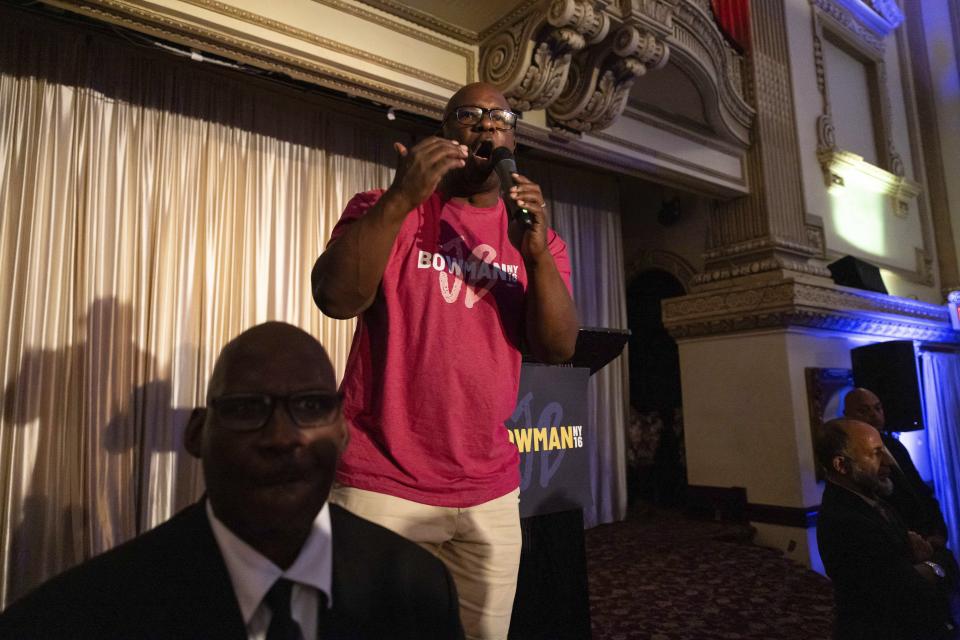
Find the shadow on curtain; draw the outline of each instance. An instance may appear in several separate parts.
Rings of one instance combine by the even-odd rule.
[[[311,302],[309,272],[345,202],[355,191],[389,184],[394,162],[393,140],[410,141],[409,133],[366,122],[296,90],[227,75],[120,41],[115,37],[6,7],[0,9],[0,298],[9,302],[0,312],[3,407],[0,417],[0,488],[6,498],[0,508],[0,603],[6,604],[40,582],[159,523],[196,498],[202,489],[197,465],[181,451],[182,431],[191,408],[202,401],[206,378],[222,345],[245,328],[268,319],[286,320],[319,336],[341,374],[352,337],[353,323],[324,318]]]

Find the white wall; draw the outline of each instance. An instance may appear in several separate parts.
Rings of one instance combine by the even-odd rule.
[[[633,261],[645,251],[659,250],[668,251],[684,259],[694,270],[703,271],[703,255],[705,250],[711,200],[633,178],[625,178],[620,181],[621,213],[624,253],[628,272]],[[664,200],[679,200],[680,212],[679,220],[668,226],[661,225],[657,217]]]
[[[816,482],[805,374],[806,367],[850,368],[849,349],[873,341],[853,335],[792,329],[684,340],[679,343],[681,363],[688,475],[690,484],[723,487],[745,487],[749,503],[789,507],[809,507],[819,505],[824,484]],[[787,556],[817,569],[820,561],[808,530],[762,524],[757,526],[759,543],[782,550]]]
[[[848,179],[845,187],[828,189],[817,155],[817,121],[823,110],[823,102],[818,88],[814,49],[812,8],[807,0],[787,0],[789,44],[803,190],[807,212],[823,220],[828,257],[832,259],[849,253],[881,267],[890,268],[884,279],[890,293],[932,302],[941,302],[938,287],[921,284],[917,275],[908,275],[918,271],[916,249],[925,249],[932,258],[934,247],[925,245],[919,207],[916,200],[910,201],[907,217],[897,217],[892,198],[873,191],[866,183]],[[838,55],[826,44],[825,60],[828,94],[832,103],[838,142],[842,148],[845,143],[859,148],[845,149],[867,157],[869,109],[865,104],[860,110],[865,114],[859,121],[854,121],[858,101],[863,100],[863,67],[857,65],[849,56],[837,64]],[[900,69],[897,38],[892,34],[887,37],[884,59],[891,135],[894,147],[904,164],[908,178],[915,178],[911,154],[910,125]]]
[[[960,46],[955,37],[960,31],[960,7],[951,12],[948,5],[952,1],[955,5],[957,0],[923,0],[923,17],[934,89],[943,165],[946,181],[955,250],[960,254],[960,170],[960,71],[957,52]]]

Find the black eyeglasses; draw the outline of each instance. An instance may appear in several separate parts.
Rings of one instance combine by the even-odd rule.
[[[301,428],[308,428],[332,424],[339,415],[343,398],[340,393],[307,390],[283,396],[261,393],[230,394],[211,399],[209,403],[213,409],[219,424],[230,430],[246,432],[255,431],[263,427],[273,414],[277,404],[283,404],[288,414],[296,425]]]
[[[477,106],[473,106],[468,105],[458,107],[452,111],[450,115],[454,115],[458,123],[465,126],[474,126],[481,122],[484,115],[488,115],[495,129],[502,130],[511,130],[515,128],[517,118],[517,114],[507,109],[499,108],[493,108],[489,109]]]

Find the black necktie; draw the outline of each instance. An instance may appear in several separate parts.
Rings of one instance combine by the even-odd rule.
[[[330,622],[328,602],[328,596],[322,591],[318,589],[318,606],[317,629],[317,636],[318,640],[321,640],[326,637],[326,632]]]
[[[291,595],[293,582],[279,577],[263,599],[271,609],[271,618],[265,640],[302,640],[300,627],[291,616]]]

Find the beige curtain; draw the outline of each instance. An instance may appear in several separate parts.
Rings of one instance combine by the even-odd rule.
[[[182,430],[191,408],[201,403],[206,377],[222,344],[248,326],[270,319],[288,320],[319,336],[342,373],[354,325],[324,318],[311,301],[309,271],[346,201],[357,190],[390,184],[397,135],[376,127],[364,127],[293,91],[265,90],[193,65],[117,50],[117,44],[63,27],[35,24],[6,9],[0,19],[0,300],[0,358],[3,405],[0,423],[0,604],[8,603],[39,582],[158,523],[197,497],[202,485],[196,464],[180,451]]]
[[[613,176],[534,160],[520,158],[521,170],[540,184],[548,202],[554,228],[567,242],[573,270],[572,283],[581,326],[622,329],[627,329],[624,268],[618,183]],[[625,348],[624,353],[590,378],[588,392],[588,413],[594,436],[590,450],[590,483],[594,505],[584,513],[585,525],[589,527],[626,517],[626,480],[625,417],[628,413],[629,393],[628,362]]]

